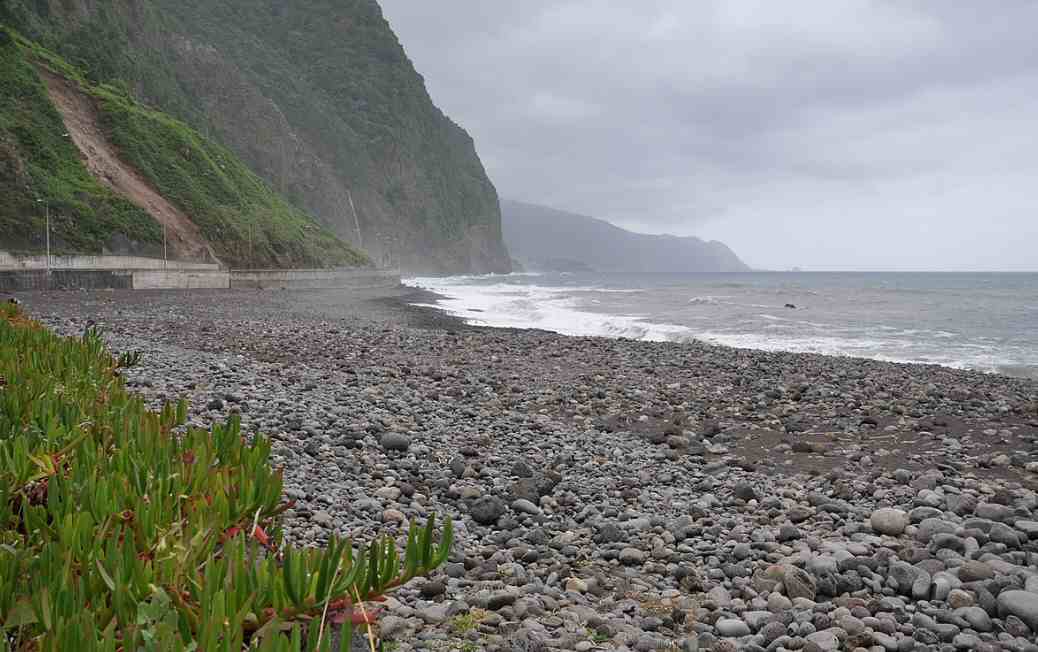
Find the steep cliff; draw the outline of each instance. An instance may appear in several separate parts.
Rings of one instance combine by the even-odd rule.
[[[141,106],[118,87],[91,84],[80,71],[52,53],[0,26],[0,245],[4,249],[40,251],[48,233],[44,225],[49,214],[51,249],[58,253],[95,253],[103,251],[156,255],[162,253],[165,241],[173,258],[220,261],[233,266],[298,267],[368,265],[368,259],[274,192],[232,153],[165,114]]]
[[[312,214],[335,233],[370,252],[375,260],[426,272],[506,272],[511,264],[502,241],[497,194],[478,159],[471,137],[438,110],[374,0],[315,0],[307,3],[284,0],[9,0],[0,7],[0,18],[81,66],[93,82],[120,86],[139,99],[177,117],[227,146],[296,206]]]
[[[528,271],[577,271],[589,269],[608,272],[727,272],[750,271],[748,267],[723,243],[696,238],[645,234],[628,231],[600,219],[569,213],[541,206],[513,201],[502,201],[504,238],[511,252]]]

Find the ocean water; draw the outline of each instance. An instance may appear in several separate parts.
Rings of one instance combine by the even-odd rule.
[[[473,324],[497,327],[542,329],[569,335],[587,335],[663,341],[699,340],[736,347],[862,357],[890,361],[923,363],[1038,378],[1038,273],[790,273],[690,274],[523,274],[410,279],[404,282],[444,295],[436,306]]]

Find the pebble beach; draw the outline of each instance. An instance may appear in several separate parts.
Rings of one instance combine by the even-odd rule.
[[[284,467],[287,538],[319,546],[334,533],[363,543],[379,532],[404,532],[410,519],[452,515],[456,546],[443,572],[400,589],[385,605],[379,625],[386,650],[618,650],[991,651],[1038,652],[1038,381],[976,372],[842,357],[756,351],[711,345],[563,336],[541,331],[476,328],[411,302],[427,302],[407,288],[376,293],[246,291],[25,293],[17,296],[31,315],[62,334],[77,335],[93,320],[115,352],[141,351],[141,364],[126,371],[127,386],[155,405],[186,397],[192,423],[204,427],[238,413],[245,430],[272,437],[276,463]]]

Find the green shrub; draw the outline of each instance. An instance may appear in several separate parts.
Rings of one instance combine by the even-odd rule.
[[[88,331],[84,338],[61,338],[23,317],[12,304],[0,305],[0,628],[0,647],[16,650],[158,650],[328,650],[333,626],[344,624],[344,650],[349,643],[349,625],[360,617],[352,609],[436,568],[445,560],[452,541],[451,521],[445,521],[439,545],[433,545],[434,519],[421,528],[412,522],[402,558],[393,539],[384,536],[357,552],[348,541],[331,540],[327,549],[297,549],[285,544],[277,519],[284,509],[281,474],[270,467],[270,442],[261,436],[249,441],[241,435],[236,418],[209,431],[183,427],[188,409],[184,401],[155,413],[123,388],[119,365],[136,363],[135,356],[111,357],[96,332]]]

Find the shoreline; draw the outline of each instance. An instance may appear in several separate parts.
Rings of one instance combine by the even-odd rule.
[[[141,351],[141,364],[124,371],[128,387],[154,406],[181,397],[190,400],[190,422],[204,426],[239,413],[245,431],[271,435],[276,463],[284,468],[286,498],[296,503],[285,515],[285,534],[300,545],[321,544],[334,534],[366,543],[378,531],[402,532],[404,521],[449,514],[456,520],[456,547],[442,575],[401,589],[388,604],[382,633],[402,651],[425,649],[511,650],[526,644],[545,650],[760,649],[939,649],[938,642],[956,640],[959,648],[1035,652],[1029,607],[1038,601],[1038,436],[1038,382],[968,371],[809,354],[763,352],[697,343],[659,343],[475,327],[406,303],[430,298],[401,289],[387,294],[317,291],[91,292],[18,295],[31,315],[63,334],[78,335],[92,318],[115,351]],[[458,617],[474,624],[459,634]]]
[[[424,316],[428,316],[430,328],[443,327],[453,330],[474,329],[489,329],[507,332],[533,331],[552,334],[561,337],[617,339],[676,345],[686,343],[678,340],[648,340],[600,335],[576,335],[541,329],[472,324],[461,315],[452,313],[448,309],[435,305],[441,299],[446,299],[444,295],[416,286],[403,285],[403,287],[415,290],[414,298],[424,305],[415,305],[406,297],[394,298],[390,301],[398,301],[404,309],[417,311]],[[1038,382],[1038,369],[1033,369],[1025,365],[1001,365],[991,370],[953,366],[944,364],[857,356],[848,354],[838,354],[795,351],[784,349],[770,349],[742,347],[705,340],[693,335],[687,340],[708,346],[714,346],[755,352],[813,356],[823,356],[836,359],[863,360],[899,365],[908,365],[924,367],[933,367],[967,373],[976,373],[1005,378]],[[442,321],[430,315],[436,312],[442,313]],[[664,326],[671,326],[658,322],[646,322]],[[1006,371],[1016,369],[1017,373]]]

